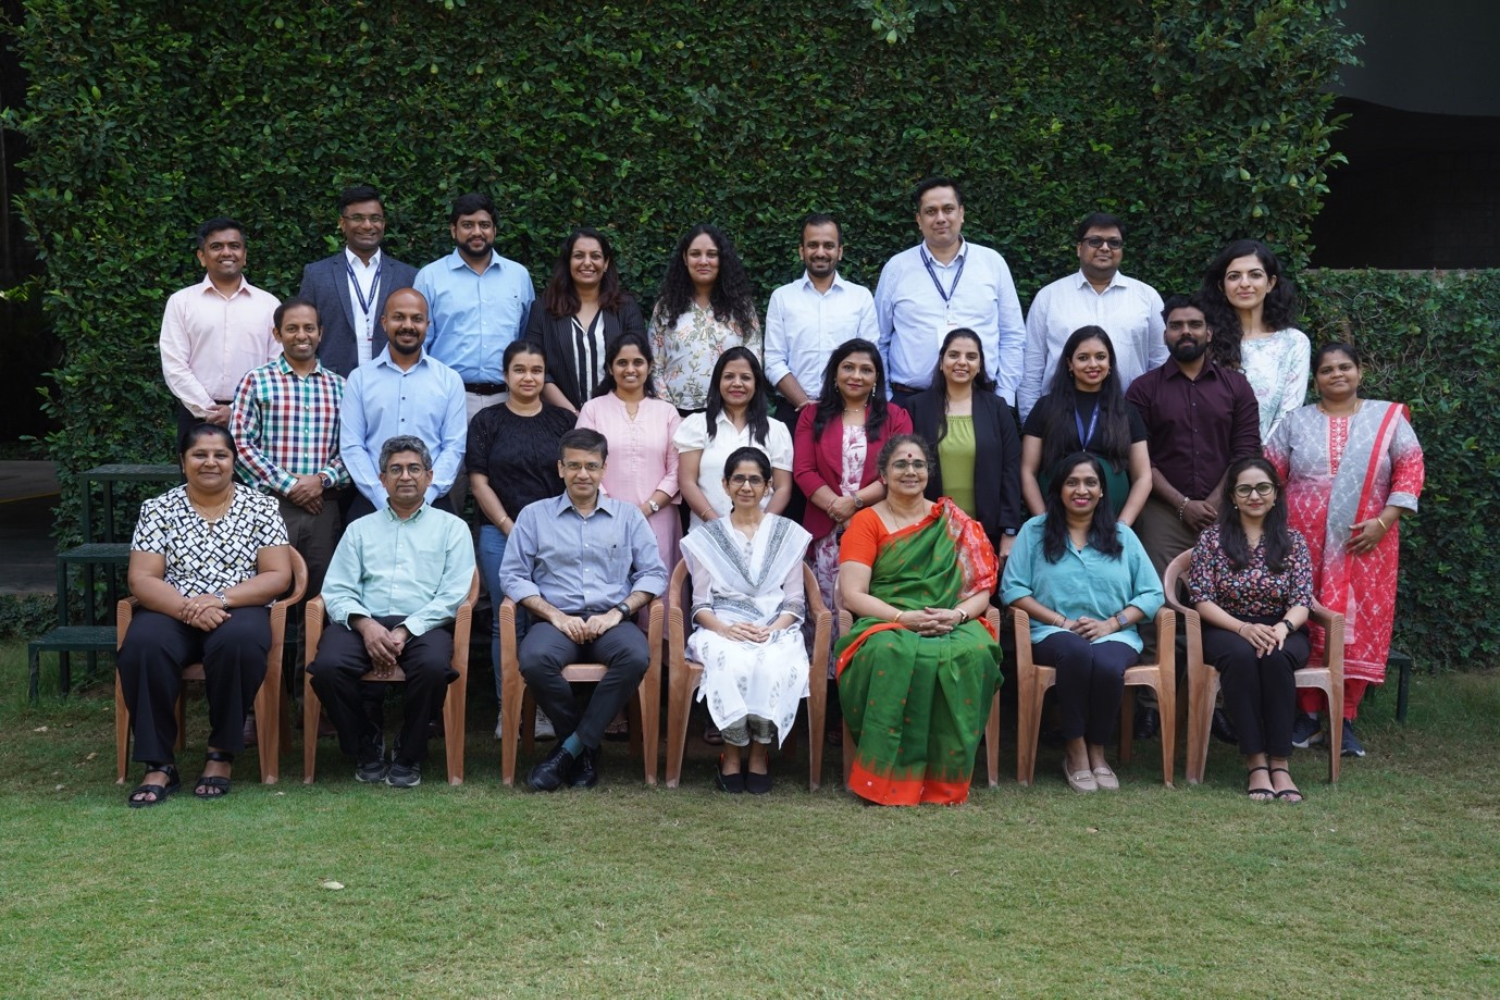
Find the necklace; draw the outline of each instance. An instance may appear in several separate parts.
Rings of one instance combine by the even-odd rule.
[[[205,506],[189,497],[190,502],[195,510],[204,521],[214,522],[223,516],[233,499],[233,490],[231,489],[228,497],[218,507],[206,511]]]
[[[1317,405],[1320,411],[1326,415],[1332,417],[1344,417],[1351,416],[1359,412],[1363,402],[1363,399],[1357,399],[1352,407],[1346,411],[1335,411],[1328,408],[1324,401],[1320,399]]]

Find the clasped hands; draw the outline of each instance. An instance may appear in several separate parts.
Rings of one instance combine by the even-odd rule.
[[[396,668],[410,635],[404,626],[399,625],[392,629],[387,629],[374,619],[366,617],[357,620],[355,627],[363,639],[371,662],[371,673],[378,677],[389,676]]]
[[[728,625],[718,633],[729,640],[758,643],[765,643],[773,633],[769,627],[749,622],[741,622]]]
[[[178,619],[186,624],[206,632],[211,632],[229,618],[229,612],[225,609],[217,596],[210,594],[201,594],[184,601],[177,614]]]
[[[964,616],[958,609],[929,607],[900,612],[895,618],[896,623],[925,637],[932,637],[945,635],[951,632],[962,623]]]
[[[612,608],[602,613],[593,615],[586,619],[578,616],[560,613],[549,622],[564,635],[572,641],[579,644],[590,642],[621,623],[625,617],[618,609]]]
[[[1255,650],[1258,658],[1282,648],[1290,630],[1282,623],[1278,622],[1274,625],[1269,625],[1254,623],[1246,623],[1239,628],[1238,634],[1248,642]]]
[[[1081,615],[1078,619],[1065,619],[1065,625],[1068,630],[1092,642],[1105,636],[1121,631],[1121,624],[1113,617],[1101,619],[1097,619]]]

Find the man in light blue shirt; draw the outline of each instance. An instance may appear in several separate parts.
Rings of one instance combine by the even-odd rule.
[[[566,783],[580,788],[597,785],[597,753],[605,728],[638,688],[651,660],[646,638],[632,619],[654,597],[665,591],[668,581],[655,536],[638,507],[602,495],[600,487],[609,452],[605,436],[589,428],[575,428],[560,438],[558,470],[567,487],[563,496],[534,502],[520,511],[508,540],[500,572],[502,590],[532,614],[533,622],[518,650],[519,669],[540,708],[553,721],[560,744],[532,770],[527,783],[537,791],[554,791]],[[609,668],[582,712],[561,669],[575,662],[601,662]]]
[[[453,635],[446,630],[472,585],[476,564],[469,530],[461,519],[427,505],[424,497],[434,475],[432,455],[421,439],[403,434],[385,442],[379,454],[380,478],[388,497],[385,507],[350,524],[333,556],[321,591],[330,623],[323,634],[315,660],[308,669],[314,687],[339,735],[342,750],[357,760],[356,779],[406,788],[418,785],[427,749],[429,723],[442,708],[449,684],[459,675],[452,669]],[[388,676],[399,666],[405,676],[404,723],[388,766],[378,714],[379,701],[366,697],[371,689],[383,695],[383,686],[363,683],[364,675]]]
[[[922,243],[891,258],[882,271],[874,297],[880,336],[878,343],[891,385],[891,398],[899,404],[930,385],[942,340],[951,329],[968,328],[978,333],[986,368],[997,383],[996,393],[1013,406],[1024,364],[1025,328],[1016,289],[1007,264],[996,250],[966,242],[962,236],[964,213],[961,191],[951,179],[933,176],[919,183],[913,197]]]
[[[1044,286],[1032,301],[1026,320],[1027,339],[1023,377],[1016,397],[1020,418],[1024,422],[1039,398],[1048,394],[1064,347],[1074,331],[1086,326],[1099,326],[1109,334],[1122,392],[1135,378],[1165,363],[1169,354],[1163,334],[1162,297],[1149,285],[1119,273],[1124,248],[1124,225],[1112,214],[1096,212],[1085,218],[1077,228],[1077,249],[1080,271]]]
[[[465,450],[467,429],[462,382],[454,371],[422,351],[428,328],[427,307],[424,297],[412,288],[392,292],[380,321],[389,341],[385,349],[373,360],[358,367],[348,379],[340,412],[340,455],[360,495],[351,504],[348,521],[385,506],[387,495],[376,458],[380,448],[392,436],[413,435],[421,439],[434,454],[433,473],[426,487],[426,502],[433,504],[449,492]]]

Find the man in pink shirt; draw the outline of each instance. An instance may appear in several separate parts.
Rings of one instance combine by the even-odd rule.
[[[243,225],[233,219],[218,217],[206,221],[198,228],[196,257],[207,273],[201,283],[176,291],[167,301],[159,343],[165,382],[178,401],[178,436],[201,421],[228,426],[231,402],[240,381],[247,372],[273,359],[281,351],[273,333],[273,315],[279,303],[276,297],[251,285],[243,276],[246,254]]]

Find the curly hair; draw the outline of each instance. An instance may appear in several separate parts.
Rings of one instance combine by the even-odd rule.
[[[733,325],[743,337],[758,327],[754,293],[748,274],[733,245],[720,229],[708,223],[700,223],[688,231],[679,241],[669,263],[655,308],[657,322],[669,327],[693,307],[695,288],[686,264],[686,254],[692,242],[700,235],[709,235],[719,252],[719,270],[710,298],[711,310],[719,322]]]
[[[1243,239],[1232,242],[1217,255],[1205,271],[1198,296],[1213,336],[1209,346],[1210,357],[1217,363],[1235,368],[1242,367],[1241,341],[1244,333],[1238,314],[1224,293],[1223,281],[1231,263],[1238,258],[1254,255],[1258,260],[1269,278],[1276,281],[1263,302],[1263,323],[1268,330],[1280,330],[1293,325],[1297,317],[1298,301],[1295,288],[1282,272],[1278,259],[1264,243],[1256,240]]]

